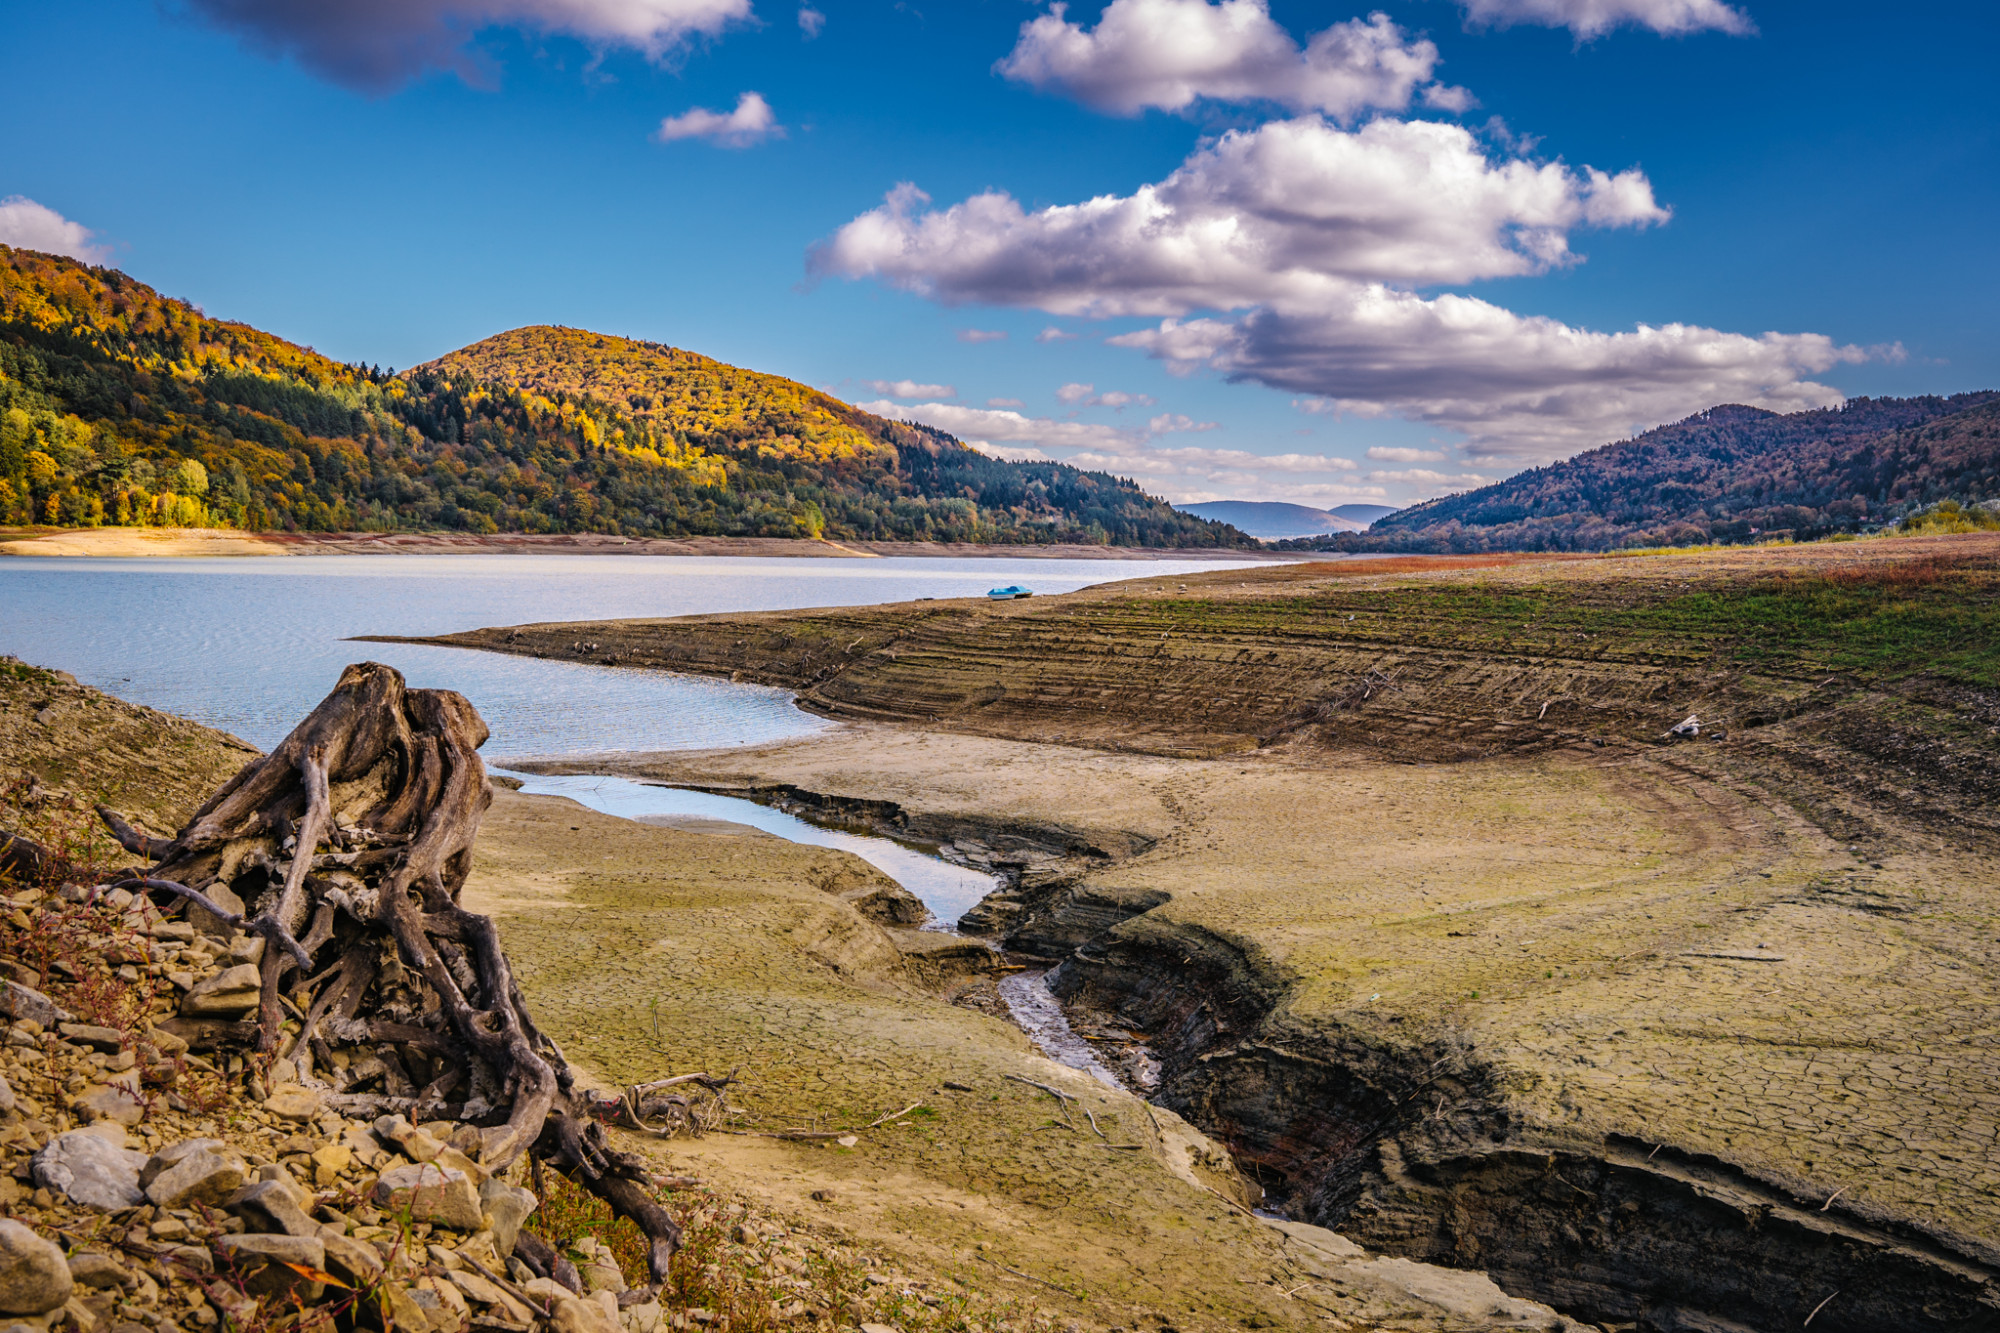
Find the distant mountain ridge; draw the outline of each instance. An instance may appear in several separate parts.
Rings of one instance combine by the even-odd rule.
[[[681,349],[565,328],[518,328],[398,375],[335,361],[244,324],[221,321],[113,270],[0,245],[0,524],[210,526],[317,531],[611,532],[634,536],[758,536],[1237,548],[1253,542],[1244,533],[1179,512],[1126,480],[1058,464],[1001,462],[922,424],[887,421],[784,378],[736,368]]]
[[[1194,503],[1177,506],[1181,511],[1209,520],[1226,523],[1257,538],[1266,540],[1304,537],[1324,533],[1354,532],[1363,530],[1367,525],[1326,510],[1287,502],[1226,500]]]
[[[1840,408],[1781,415],[1742,405],[1726,405],[1480,489],[1415,505],[1377,521],[1367,532],[1287,544],[1301,548],[1362,551],[1465,552],[1509,550],[1602,550],[1622,547],[1740,542],[1781,535],[1805,538],[1870,530],[1947,499],[1971,504],[2000,497],[2000,392],[1984,391],[1947,397],[1857,398]]]

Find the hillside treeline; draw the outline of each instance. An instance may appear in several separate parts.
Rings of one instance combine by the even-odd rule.
[[[1367,532],[1285,544],[1296,548],[1402,552],[1569,551],[1800,539],[1880,529],[1947,501],[1969,506],[2000,497],[2000,393],[1980,392],[1949,397],[1854,399],[1842,408],[1782,415],[1745,406],[1724,406],[1480,489],[1417,505],[1376,521]]]
[[[215,320],[116,271],[0,246],[0,521],[8,524],[186,526],[305,531],[611,532],[634,536],[822,536],[848,539],[1217,547],[1253,544],[1234,529],[1181,514],[1124,480],[1055,464],[1014,464],[991,459],[938,431],[870,416],[806,387],[671,349],[570,330],[540,330],[512,359],[522,379],[479,374],[451,358],[400,375],[335,361],[243,324]],[[614,399],[534,380],[538,356],[551,366],[592,359],[614,344],[633,359],[626,392]]]

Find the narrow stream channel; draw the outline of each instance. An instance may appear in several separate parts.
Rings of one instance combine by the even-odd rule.
[[[609,775],[525,773],[496,768],[490,771],[520,781],[524,794],[560,796],[614,817],[683,827],[696,832],[723,832],[713,825],[747,826],[797,843],[835,848],[853,853],[877,867],[923,901],[934,917],[924,928],[955,934],[958,919],[1003,882],[996,875],[956,864],[891,839],[813,822],[750,800]],[[1058,1001],[1046,984],[1047,970],[1035,968],[1003,976],[997,987],[1015,1023],[1048,1058],[1117,1087],[1124,1086],[1085,1040],[1073,1031]]]

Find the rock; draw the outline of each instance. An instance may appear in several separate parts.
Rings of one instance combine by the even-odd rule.
[[[272,1261],[300,1264],[323,1271],[326,1261],[325,1246],[318,1236],[301,1236],[270,1234],[223,1235],[216,1244],[227,1257],[239,1262],[254,1261]]]
[[[451,1282],[441,1277],[428,1277],[411,1286],[409,1293],[413,1301],[426,1312],[433,1328],[440,1330],[453,1330],[463,1328],[470,1317],[470,1311],[463,1296]]]
[[[494,1249],[502,1257],[511,1256],[523,1221],[537,1208],[538,1200],[531,1191],[509,1185],[497,1179],[490,1179],[479,1187],[483,1226],[492,1232]]]
[[[377,1300],[385,1323],[401,1333],[428,1333],[432,1328],[430,1313],[416,1303],[408,1289],[395,1283],[386,1283],[377,1289]]]
[[[32,1173],[37,1184],[82,1206],[110,1212],[137,1206],[146,1201],[138,1183],[138,1172],[147,1159],[141,1154],[127,1150],[104,1134],[88,1129],[72,1131],[59,1136],[33,1158]]]
[[[162,1148],[150,1158],[139,1174],[141,1188],[148,1187],[163,1172],[195,1152],[220,1149],[224,1146],[220,1140],[209,1138],[196,1138]]]
[[[606,1313],[600,1304],[565,1293],[569,1298],[558,1301],[554,1309],[551,1324],[556,1333],[623,1333],[615,1319]]]
[[[70,1298],[73,1287],[72,1274],[60,1248],[15,1220],[0,1218],[0,1313],[36,1315],[61,1308]]]
[[[656,1300],[633,1305],[622,1311],[622,1320],[627,1333],[656,1333],[663,1318],[663,1309]]]
[[[188,1017],[238,1018],[257,1009],[261,996],[259,969],[254,965],[246,963],[228,968],[197,984],[183,999],[180,1012]]]
[[[318,1237],[320,1227],[307,1216],[290,1187],[282,1180],[261,1180],[245,1186],[228,1198],[223,1207],[232,1214],[242,1219],[246,1227],[259,1234],[282,1234],[297,1238]]]
[[[204,1148],[185,1155],[176,1163],[159,1172],[145,1187],[148,1199],[157,1207],[169,1209],[187,1208],[195,1204],[216,1205],[243,1187],[246,1173],[242,1162]]]
[[[0,1013],[14,1020],[32,1020],[47,1028],[72,1019],[73,1015],[62,1009],[39,991],[17,981],[8,981],[0,989]]]
[[[421,1130],[410,1125],[401,1116],[385,1116],[374,1122],[374,1130],[383,1143],[392,1147],[416,1163],[429,1163],[446,1147],[442,1142]]]
[[[89,1087],[70,1101],[70,1107],[79,1117],[88,1123],[108,1120],[127,1127],[136,1126],[144,1119],[146,1111],[145,1103],[127,1087],[116,1083]]]
[[[321,1238],[327,1261],[327,1270],[357,1288],[365,1287],[380,1279],[385,1269],[379,1253],[372,1246],[345,1236],[326,1235],[322,1232]]]
[[[322,1188],[330,1187],[341,1173],[353,1162],[353,1150],[344,1144],[335,1143],[322,1146],[311,1154],[315,1167],[315,1183]]]
[[[865,1322],[859,1325],[861,1333],[901,1333],[897,1329],[889,1325],[878,1323],[869,1323]]]
[[[472,1180],[463,1171],[433,1164],[411,1164],[391,1168],[378,1178],[373,1197],[377,1206],[393,1211],[408,1210],[413,1221],[424,1221],[462,1231],[474,1231],[483,1223],[480,1199]]]
[[[100,1026],[64,1022],[58,1024],[57,1030],[62,1037],[74,1044],[85,1046],[113,1055],[124,1048],[125,1042],[123,1034],[114,1029]]]
[[[575,1247],[580,1257],[577,1267],[587,1293],[607,1291],[615,1294],[627,1290],[627,1284],[614,1256],[603,1241],[593,1236],[587,1236],[578,1240]]]
[[[469,1301],[498,1308],[510,1321],[526,1324],[533,1322],[533,1311],[492,1282],[475,1272],[454,1270],[446,1274],[447,1278]]]
[[[318,1113],[322,1103],[322,1098],[319,1092],[298,1084],[284,1084],[273,1090],[263,1104],[264,1110],[283,1119],[300,1122],[309,1120]]]
[[[16,1095],[11,1086],[4,1077],[0,1077],[0,1113],[11,1113],[15,1111],[18,1103]]]
[[[233,929],[219,917],[202,907],[189,903],[188,920],[203,934],[217,940],[226,941],[232,936]],[[226,883],[219,880],[202,891],[210,901],[240,917],[245,912],[245,904]]]
[[[79,1285],[102,1290],[123,1289],[130,1276],[125,1267],[106,1253],[74,1253],[69,1258],[69,1271],[74,1282]]]

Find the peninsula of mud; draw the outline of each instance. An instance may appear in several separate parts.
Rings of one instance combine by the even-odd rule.
[[[821,808],[1004,874],[1007,884],[960,923],[1021,957],[1047,963],[1072,1020],[1149,1101],[1211,1136],[1265,1207],[1391,1259],[1487,1275],[1511,1296],[1602,1327],[1662,1330],[1971,1330],[2000,1326],[1995,1000],[2000,963],[1994,790],[2000,789],[2000,540],[1978,536],[1580,558],[1433,558],[1279,567],[1120,583],[1056,598],[481,629],[425,641],[639,669],[695,671],[793,688],[803,707],[849,724],[807,741],[727,752],[611,756],[563,764]],[[923,1066],[911,1049],[833,1009],[801,1028],[786,1003],[763,1020],[766,1042],[830,1041],[892,1082]],[[1100,1162],[1044,1199],[1065,1217],[1114,1209]],[[1226,1272],[1236,1261],[1227,1206],[1192,1244]],[[1322,1310],[1269,1316],[1298,1326],[1353,1317],[1330,1278]]]

